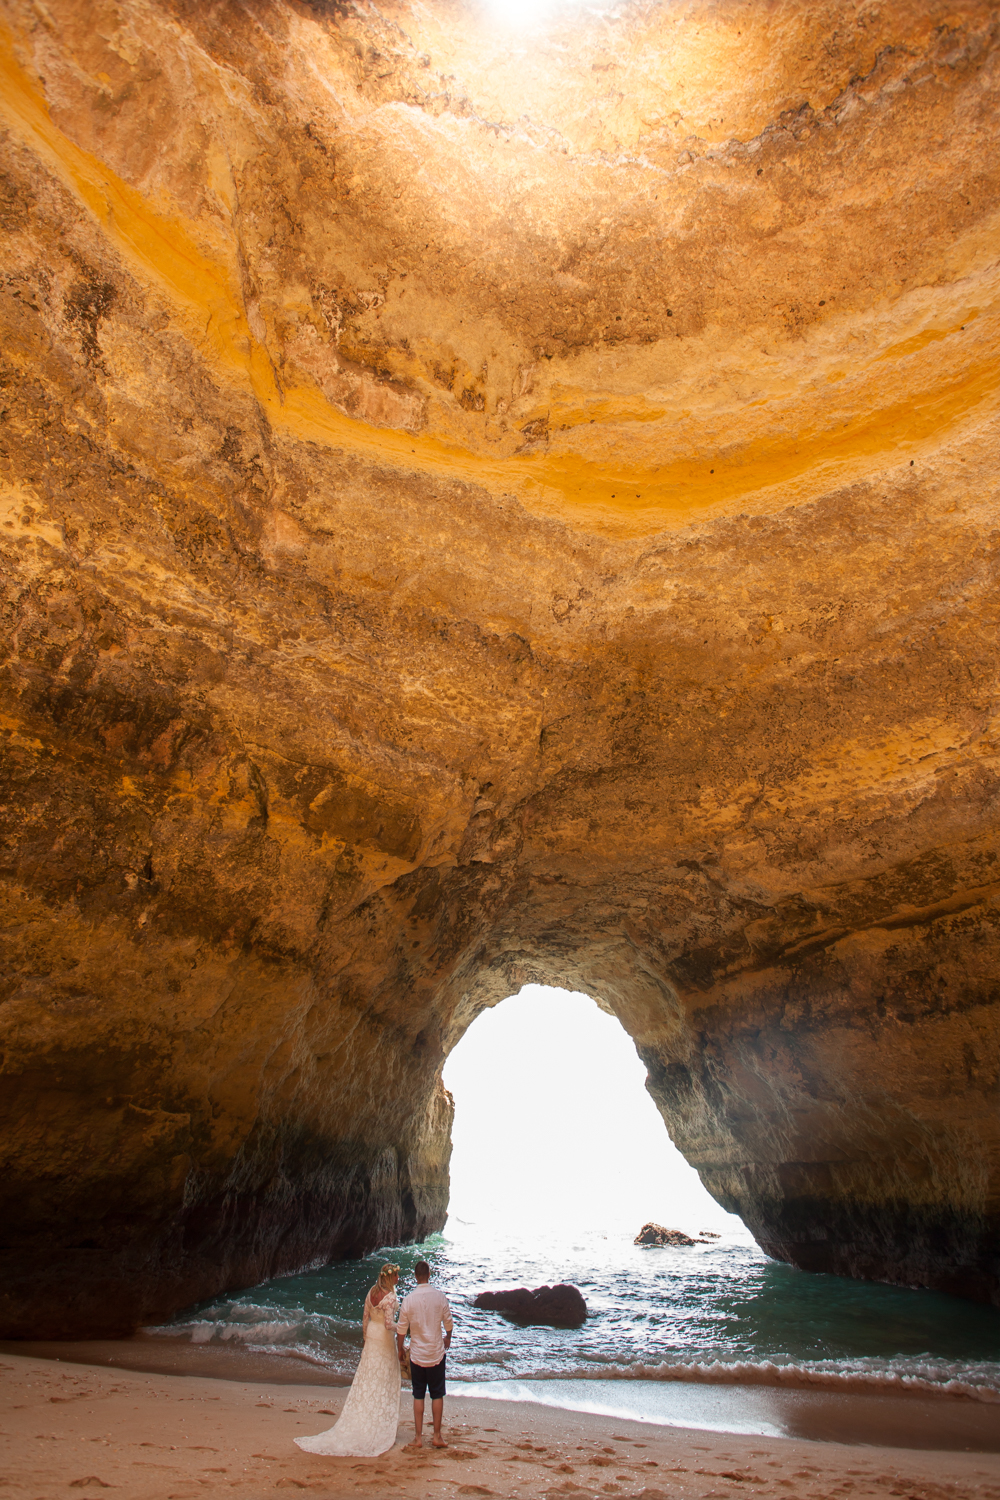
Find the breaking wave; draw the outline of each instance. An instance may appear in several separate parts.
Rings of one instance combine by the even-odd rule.
[[[921,1371],[846,1369],[832,1365],[741,1361],[729,1363],[714,1361],[707,1363],[661,1363],[654,1365],[635,1364],[626,1368],[604,1367],[598,1370],[588,1366],[560,1371],[542,1370],[520,1378],[538,1381],[560,1379],[595,1380],[636,1380],[721,1385],[745,1385],[775,1388],[820,1389],[859,1394],[886,1394],[908,1392],[964,1397],[975,1401],[1000,1404],[1000,1387],[995,1370],[984,1370],[982,1379],[962,1378],[932,1365]]]

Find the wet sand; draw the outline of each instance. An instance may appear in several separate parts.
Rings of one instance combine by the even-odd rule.
[[[889,1500],[1000,1500],[1000,1458],[995,1454],[861,1445],[794,1437],[765,1438],[649,1424],[525,1403],[450,1397],[446,1409],[447,1452],[406,1452],[402,1445],[411,1437],[409,1397],[404,1391],[398,1445],[381,1459],[322,1459],[297,1450],[292,1438],[331,1426],[345,1397],[344,1387],[134,1371],[9,1353],[9,1344],[0,1359],[0,1490],[11,1500],[37,1500],[114,1489],[130,1500],[193,1500],[200,1495],[272,1496],[276,1490],[307,1491],[326,1497],[386,1495],[430,1500],[457,1495],[581,1500],[620,1496],[635,1500],[730,1500],[749,1495],[817,1500],[875,1496]],[[927,1406],[974,1408],[974,1403],[882,1397],[910,1410],[916,1427],[926,1429]],[[810,1392],[835,1411],[840,1397]]]

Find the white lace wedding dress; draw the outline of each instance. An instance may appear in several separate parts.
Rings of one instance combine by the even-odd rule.
[[[388,1451],[395,1442],[399,1418],[401,1374],[396,1344],[395,1322],[398,1300],[393,1292],[387,1290],[377,1305],[372,1304],[370,1291],[365,1301],[363,1317],[364,1350],[340,1415],[333,1427],[313,1437],[295,1438],[297,1445],[308,1452],[325,1455],[376,1457]]]

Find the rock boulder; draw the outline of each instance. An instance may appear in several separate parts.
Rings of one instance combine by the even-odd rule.
[[[669,1229],[653,1222],[646,1222],[633,1242],[636,1246],[654,1247],[671,1246],[675,1247],[690,1246],[707,1243],[707,1239],[693,1238],[676,1229]]]
[[[523,1287],[507,1291],[483,1292],[476,1297],[473,1305],[477,1308],[499,1312],[520,1326],[543,1325],[564,1328],[581,1327],[587,1316],[586,1302],[578,1288],[570,1284],[558,1284],[553,1286],[544,1285],[531,1291]]]

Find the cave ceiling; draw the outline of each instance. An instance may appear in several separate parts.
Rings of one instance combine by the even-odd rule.
[[[439,1082],[443,1059],[478,1011],[530,979],[582,988],[619,1016],[635,1040],[669,1131],[720,1201],[743,1216],[767,1251],[804,1267],[1000,1298],[1000,1107],[997,620],[1000,243],[1000,18],[993,5],[712,0],[552,6],[521,28],[487,6],[303,0],[4,0],[0,11],[0,542],[3,564],[0,1096],[5,1147],[0,1328],[12,1334],[122,1331],[228,1286],[425,1232],[444,1222],[451,1105]]]

